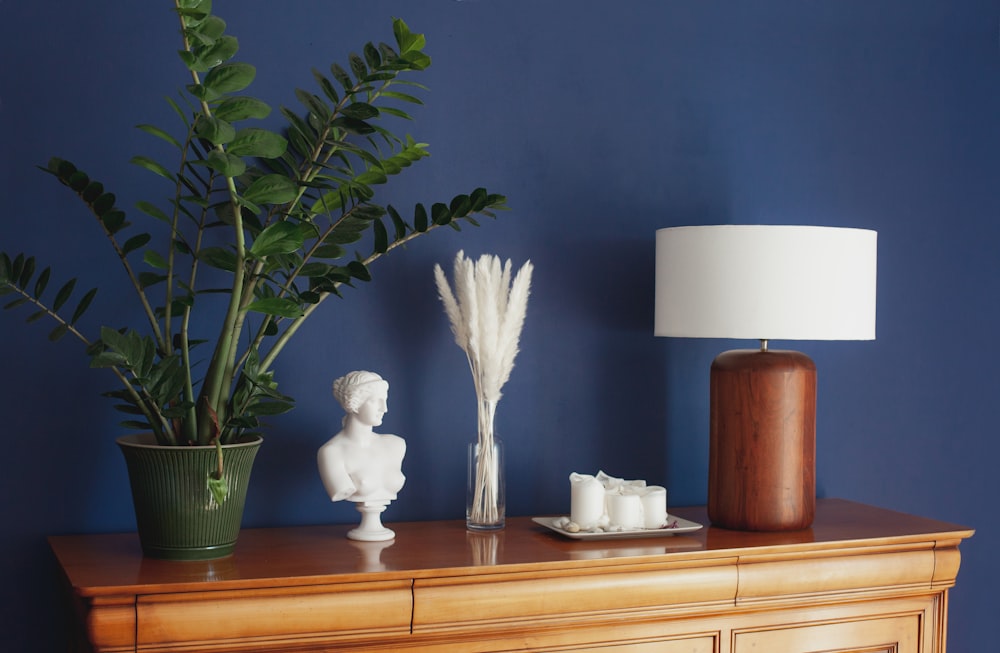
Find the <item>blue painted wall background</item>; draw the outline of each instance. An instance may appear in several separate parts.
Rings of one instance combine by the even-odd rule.
[[[387,521],[462,517],[465,444],[474,434],[474,396],[464,357],[452,341],[433,286],[432,265],[449,265],[457,249],[533,261],[537,268],[520,355],[499,409],[498,428],[508,444],[509,514],[526,516],[567,510],[567,473],[599,469],[667,484],[673,505],[705,502],[708,368],[715,353],[748,343],[660,339],[652,337],[654,230],[664,226],[704,223],[800,223],[874,228],[879,231],[878,339],[872,343],[786,343],[811,355],[819,367],[818,492],[970,525],[979,531],[963,548],[963,564],[950,615],[951,651],[990,650],[999,580],[997,488],[1000,302],[1000,63],[997,0],[885,0],[724,2],[555,0],[219,2],[215,6],[259,73],[252,91],[274,105],[294,105],[292,86],[313,87],[309,67],[325,68],[369,40],[391,40],[391,16],[426,34],[434,64],[420,80],[431,88],[411,130],[434,154],[396,182],[385,202],[435,201],[483,185],[508,195],[513,210],[481,228],[430,235],[376,265],[374,282],[324,306],[283,358],[278,377],[299,407],[275,422],[255,468],[245,526],[355,521],[351,506],[327,502],[314,469],[314,451],[336,428],[342,414],[327,390],[332,378],[357,367],[380,371],[392,384],[385,430],[408,438],[407,486],[385,516]],[[124,207],[165,194],[158,180],[127,162],[157,145],[132,127],[139,122],[172,123],[164,98],[183,83],[169,3],[100,3],[4,3],[0,88],[3,198],[0,249],[42,254],[58,247],[57,274],[78,274],[102,288],[94,315],[114,323],[130,318],[131,302],[100,236],[67,192],[33,167],[54,154],[69,158],[112,187]],[[7,313],[0,318],[4,457],[0,458],[0,602],[4,607],[3,651],[59,650],[57,579],[44,537],[49,534],[134,529],[123,464],[113,442],[118,417],[98,395],[113,379],[88,369],[75,343],[47,344],[45,332]]]

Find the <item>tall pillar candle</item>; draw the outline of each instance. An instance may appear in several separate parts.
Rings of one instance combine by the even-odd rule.
[[[600,522],[605,512],[605,489],[602,483],[593,476],[574,473],[570,475],[571,489],[571,510],[570,519],[584,530],[592,528]]]
[[[660,486],[648,486],[641,498],[643,508],[644,520],[644,527],[648,529],[655,529],[663,527],[667,520],[667,492],[665,488]]]

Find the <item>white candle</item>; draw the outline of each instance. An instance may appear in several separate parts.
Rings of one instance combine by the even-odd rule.
[[[660,528],[666,523],[667,517],[667,493],[665,488],[660,486],[648,486],[645,493],[641,498],[644,516],[644,527],[648,529],[653,529]]]
[[[570,520],[578,525],[582,530],[587,530],[597,525],[604,515],[605,509],[605,490],[603,484],[593,476],[573,473],[570,477],[571,487],[571,503]]]
[[[614,492],[609,492],[606,497],[609,521],[612,526],[619,526],[626,529],[643,528],[643,508],[640,495],[634,494],[621,494]]]

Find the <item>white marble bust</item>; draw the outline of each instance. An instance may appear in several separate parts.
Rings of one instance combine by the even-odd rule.
[[[406,447],[405,440],[395,435],[375,433],[373,429],[381,424],[384,415],[388,410],[388,382],[374,372],[356,371],[334,380],[333,394],[345,411],[342,429],[318,450],[318,465],[323,484],[332,501],[346,500],[358,503],[380,503],[384,506],[395,499],[405,480],[401,467]]]

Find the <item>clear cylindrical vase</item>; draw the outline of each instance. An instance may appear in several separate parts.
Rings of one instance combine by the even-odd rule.
[[[468,444],[468,463],[466,513],[467,528],[474,531],[497,530],[505,527],[505,490],[503,445],[499,439],[493,438],[492,443],[484,446],[477,443]]]

